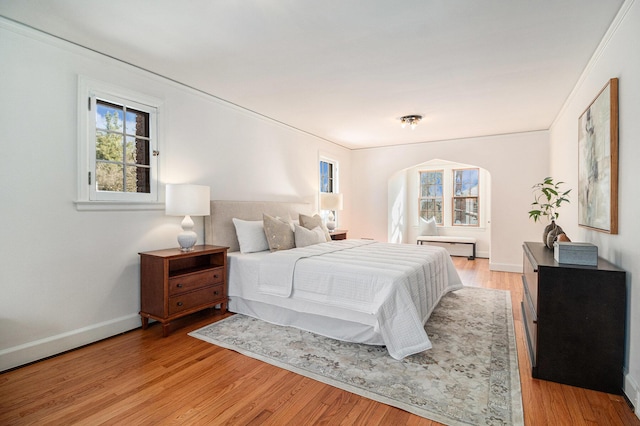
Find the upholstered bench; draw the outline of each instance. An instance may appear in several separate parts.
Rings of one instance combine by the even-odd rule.
[[[439,243],[458,244],[465,244],[472,245],[472,255],[468,256],[468,260],[474,260],[476,256],[476,239],[471,237],[449,236],[417,236],[417,244]]]

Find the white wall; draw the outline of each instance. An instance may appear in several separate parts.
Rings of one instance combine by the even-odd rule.
[[[387,208],[389,192],[387,188],[390,178],[394,182],[393,187],[395,192],[399,184],[394,177],[398,172],[421,163],[436,159],[475,165],[487,170],[491,176],[491,232],[490,267],[495,270],[522,272],[522,241],[541,241],[543,226],[528,219],[528,213],[532,199],[531,186],[548,175],[549,146],[548,131],[536,132],[425,143],[400,146],[357,150],[352,152],[352,176],[362,177],[353,181],[353,207],[350,236],[357,237],[368,237],[383,241],[388,239],[389,212]]]
[[[559,222],[567,234],[575,241],[587,241],[597,245],[600,255],[627,271],[628,300],[626,381],[625,392],[636,408],[636,413],[640,413],[640,297],[638,277],[640,277],[640,221],[637,214],[640,210],[639,183],[637,168],[640,158],[640,119],[640,50],[638,46],[640,39],[640,3],[629,0],[625,5],[575,89],[572,95],[550,130],[551,148],[551,175],[568,183],[575,193],[573,197],[575,201],[563,208]],[[613,77],[619,77],[619,193],[618,236],[588,230],[578,226],[577,186],[578,178],[578,119],[606,83]]]
[[[175,238],[180,229],[180,218],[165,216],[163,210],[129,211],[80,211],[76,210],[77,82],[79,74],[164,100],[165,109],[161,118],[165,142],[163,182],[210,184],[212,199],[275,200],[303,200],[316,203],[318,188],[318,160],[320,151],[339,161],[342,179],[339,186],[345,195],[345,209],[340,216],[346,226],[350,217],[350,151],[135,68],[0,19],[0,197],[0,247],[2,296],[0,300],[0,371],[140,326],[139,311],[139,267],[138,252],[176,246]],[[194,217],[199,237],[202,244],[202,220]]]

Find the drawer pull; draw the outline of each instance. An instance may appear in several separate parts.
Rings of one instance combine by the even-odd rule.
[[[220,277],[219,274],[214,274],[214,278],[217,279]]]
[[[177,306],[183,306],[183,302],[182,301],[178,301],[180,302],[177,302]]]
[[[179,283],[175,286],[178,288],[183,288],[183,284]]]
[[[217,296],[220,294],[219,291],[215,290],[217,291],[214,291],[214,295]]]

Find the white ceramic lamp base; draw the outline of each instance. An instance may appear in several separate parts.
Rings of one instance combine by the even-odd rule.
[[[181,224],[182,226],[183,232],[180,233],[177,238],[182,252],[187,252],[192,251],[194,246],[197,241],[197,234],[193,230],[194,223],[190,216],[186,215]]]
[[[326,222],[326,226],[329,231],[331,231],[335,230],[336,226],[335,219],[333,212],[330,212]]]

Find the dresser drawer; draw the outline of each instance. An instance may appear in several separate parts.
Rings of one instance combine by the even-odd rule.
[[[531,365],[534,369],[536,367],[537,347],[537,314],[536,309],[532,301],[531,294],[529,293],[528,282],[525,276],[522,276],[523,290],[523,299],[521,304],[522,314],[522,319],[524,326],[526,336],[525,336],[529,354]]]
[[[223,281],[223,268],[216,268],[205,271],[182,275],[170,278],[169,279],[169,295],[172,296],[194,290],[200,288],[222,283]]]
[[[217,286],[210,287],[195,291],[175,296],[169,298],[169,315],[173,315],[177,313],[199,307],[199,306],[219,302],[219,303],[226,302],[226,298],[224,294],[224,285],[215,285]]]
[[[534,312],[538,312],[538,274],[537,265],[533,263],[525,251],[523,262],[523,273],[522,277],[524,286],[524,289],[528,296],[528,300],[532,305]]]
[[[522,309],[523,321],[525,330],[527,346],[528,346],[531,364],[532,367],[536,367],[537,363],[536,361],[537,351],[537,321],[534,313],[531,311],[530,306],[524,299],[521,305]]]

